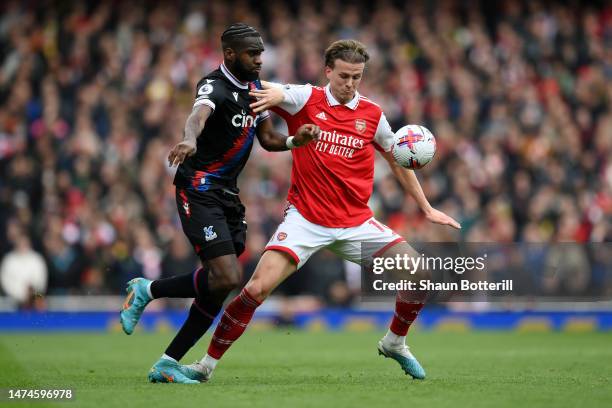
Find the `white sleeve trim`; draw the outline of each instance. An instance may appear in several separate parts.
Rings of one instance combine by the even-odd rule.
[[[302,85],[293,85],[289,84],[283,86],[284,99],[282,103],[279,104],[279,107],[292,115],[294,115],[303,109],[312,94],[312,87],[310,84]]]
[[[206,105],[212,108],[213,112],[215,109],[215,103],[210,100],[211,99],[203,98],[199,98],[198,100],[197,98],[193,106],[193,108],[194,108],[201,105]]]
[[[259,114],[257,122],[258,124],[262,122],[270,117],[270,114],[267,110]]]
[[[388,152],[392,150],[394,142],[394,133],[383,112],[381,112],[381,116],[379,122],[374,138],[375,142],[386,152]]]

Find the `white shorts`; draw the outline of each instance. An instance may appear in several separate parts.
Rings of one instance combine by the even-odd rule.
[[[389,248],[398,243],[406,241],[402,237],[385,225],[379,222],[375,218],[371,218],[358,226],[346,228],[333,228],[317,225],[305,219],[294,206],[290,205],[287,210],[284,219],[266,246],[265,250],[278,250],[288,254],[294,259],[299,269],[315,252],[326,247],[344,259],[359,264],[383,253]],[[362,252],[362,243],[370,243],[365,245]]]

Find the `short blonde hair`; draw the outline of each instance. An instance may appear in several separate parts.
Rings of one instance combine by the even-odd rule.
[[[349,63],[366,63],[369,59],[369,55],[366,49],[366,46],[360,42],[355,40],[339,40],[332,43],[325,51],[325,65],[333,69],[336,58]]]

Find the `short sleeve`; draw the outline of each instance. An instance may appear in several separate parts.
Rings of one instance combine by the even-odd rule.
[[[198,83],[195,97],[194,108],[201,105],[206,105],[210,107],[214,110],[216,109],[216,106],[221,105],[223,100],[222,84],[210,79],[204,79]]]
[[[284,96],[284,100],[277,106],[291,115],[294,115],[300,111],[301,111],[308,101],[312,93],[312,88],[311,84],[301,85],[288,84],[284,85],[275,83],[272,83],[272,86],[282,88]]]
[[[270,114],[268,110],[261,112],[257,117],[257,122],[255,123],[259,124],[264,121],[270,117]]]
[[[381,116],[379,122],[374,138],[375,143],[377,144],[379,148],[386,152],[392,151],[394,140],[394,133],[383,112],[381,112]]]

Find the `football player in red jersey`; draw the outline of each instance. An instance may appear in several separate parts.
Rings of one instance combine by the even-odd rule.
[[[290,134],[304,123],[312,123],[321,128],[318,141],[300,149],[292,150],[293,164],[290,188],[287,199],[289,204],[284,219],[271,239],[252,277],[240,294],[228,305],[212,338],[207,354],[201,361],[190,366],[204,375],[199,378],[209,379],[218,361],[224,353],[245,330],[256,309],[277,286],[306,262],[310,256],[320,249],[327,248],[345,259],[358,263],[378,256],[393,257],[397,254],[418,256],[403,238],[374,218],[368,203],[373,187],[374,163],[375,150],[379,150],[404,188],[414,198],[429,221],[459,229],[458,222],[430,205],[413,171],[399,166],[392,157],[393,133],[380,106],[359,94],[357,90],[369,57],[364,45],[355,40],[340,40],[330,45],[325,54],[325,72],[329,82],[324,88],[309,85],[297,86],[273,86],[267,89],[250,91],[259,100],[251,106],[256,112],[271,109],[285,119]],[[425,294],[421,292],[399,292],[396,298],[395,313],[388,332],[378,344],[379,353],[398,362],[406,374],[418,379],[425,379],[425,372],[404,342],[410,326],[424,305]],[[362,249],[361,243],[367,243],[365,253]],[[424,277],[420,270],[415,279]]]

